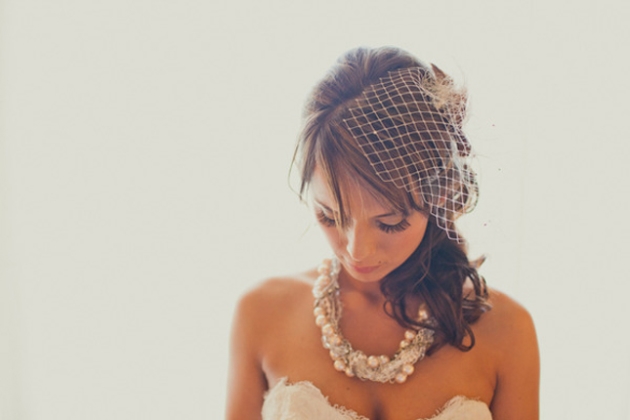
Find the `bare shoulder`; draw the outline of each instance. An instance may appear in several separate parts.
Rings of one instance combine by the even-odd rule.
[[[310,300],[313,277],[313,271],[292,275],[265,279],[241,296],[237,304],[234,323],[239,332],[243,332],[253,337],[264,335],[264,330],[269,328],[289,315],[294,311],[303,306],[305,299]]]
[[[495,369],[496,383],[494,395],[491,406],[491,410],[495,419],[538,419],[538,396],[540,372],[540,364],[538,346],[535,328],[531,315],[522,305],[506,294],[490,288],[488,302],[492,305],[492,309],[483,315],[474,326],[475,335],[478,339],[478,343],[484,350]]]
[[[486,313],[481,317],[476,325],[476,333],[481,337],[495,349],[503,354],[508,348],[516,346],[522,347],[523,346],[529,347],[536,346],[536,338],[535,329],[532,317],[527,309],[517,301],[506,294],[495,289],[488,288],[488,302],[491,306],[491,310]]]
[[[310,292],[313,280],[313,272],[309,271],[303,273],[287,276],[269,278],[262,281],[244,294],[240,299],[238,303],[239,310],[249,311],[252,310],[265,309],[265,312],[272,311],[280,307],[286,309],[292,305],[296,298]]]
[[[282,335],[282,328],[308,297],[310,293],[309,274],[268,279],[260,283],[242,296],[237,304],[233,319],[230,346],[230,360],[227,405],[227,419],[260,419],[264,392],[269,388],[263,366],[265,356],[274,345]]]

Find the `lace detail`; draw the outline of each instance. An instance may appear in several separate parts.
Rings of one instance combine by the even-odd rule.
[[[356,412],[354,410],[348,409],[342,406],[336,405],[332,406],[341,414],[353,420],[369,420],[367,417],[360,415]]]
[[[293,384],[288,383],[286,378],[282,378],[266,395],[262,413],[263,420],[370,420],[355,411],[342,406],[330,404],[327,397],[322,394],[320,390],[310,382],[304,381]],[[417,420],[492,420],[491,414],[486,404],[480,401],[461,396],[456,396],[449,400],[433,417]]]
[[[417,420],[488,420],[492,419],[491,414],[486,404],[481,401],[475,399],[471,399],[461,395],[457,395],[445,403],[445,404],[436,414],[429,418],[419,419]]]
[[[339,405],[332,405],[319,389],[310,382],[304,381],[293,384],[288,383],[286,378],[282,378],[265,396],[265,401],[263,406],[262,415],[263,420],[315,420],[319,419],[326,420],[371,420],[366,417],[362,416],[355,411]]]

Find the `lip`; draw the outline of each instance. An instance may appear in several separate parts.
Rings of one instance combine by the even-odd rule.
[[[379,265],[371,266],[358,266],[351,264],[350,263],[351,268],[355,271],[362,274],[367,274],[372,272],[379,268]]]

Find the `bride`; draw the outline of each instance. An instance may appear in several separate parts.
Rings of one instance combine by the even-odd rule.
[[[455,225],[456,218],[474,207],[478,193],[475,175],[467,163],[472,148],[462,130],[467,94],[436,66],[427,64],[396,48],[358,49],[346,53],[313,91],[305,108],[304,123],[295,159],[301,174],[301,196],[308,201],[330,244],[334,256],[304,274],[267,280],[240,299],[233,325],[227,411],[229,420],[349,419],[396,420],[437,419],[517,419],[538,419],[539,358],[533,321],[525,309],[509,297],[487,286],[476,270],[480,262],[467,259],[465,242]]]

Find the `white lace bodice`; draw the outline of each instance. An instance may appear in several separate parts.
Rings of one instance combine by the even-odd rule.
[[[301,382],[294,384],[288,384],[286,379],[282,379],[266,394],[262,412],[262,420],[370,420],[353,411],[342,407],[331,405],[319,389],[309,382]],[[420,420],[493,420],[486,403],[461,396],[456,396],[447,402],[439,412],[429,419],[417,419]]]

